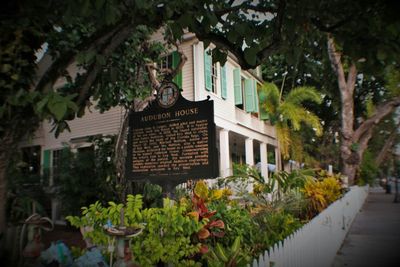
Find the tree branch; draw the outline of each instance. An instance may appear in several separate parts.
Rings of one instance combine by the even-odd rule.
[[[311,22],[319,31],[329,33],[333,33],[336,29],[341,27],[355,18],[353,16],[349,16],[344,19],[339,21],[332,25],[328,26],[323,24],[323,22],[318,18],[311,18],[310,20]]]
[[[78,106],[82,105],[88,97],[88,93],[90,88],[95,81],[102,67],[102,65],[98,63],[93,63],[89,71],[85,74],[86,76],[85,81],[80,90],[77,102]],[[110,41],[109,45],[103,50],[101,54],[106,58],[111,55],[112,52],[123,42],[131,35],[134,29],[131,25],[125,25],[114,35]]]
[[[155,73],[155,72],[159,69],[155,67],[154,63],[149,63],[145,65],[147,66],[146,67],[151,84],[153,89],[158,90],[159,86],[160,88],[160,83],[157,79]]]
[[[354,134],[352,139],[354,144],[355,143],[359,142],[363,134],[371,128],[372,128],[377,124],[385,117],[395,110],[396,107],[400,106],[400,96],[397,96],[391,100],[383,103],[376,108],[376,110],[372,116],[361,124],[354,133]]]
[[[329,34],[327,36],[328,41],[327,42],[328,55],[333,69],[336,74],[341,98],[341,104],[342,108],[341,113],[341,119],[342,123],[341,132],[343,139],[341,145],[341,150],[344,155],[350,155],[350,151],[349,147],[351,139],[353,135],[354,129],[354,101],[353,97],[354,91],[355,79],[357,74],[357,70],[355,64],[352,65],[348,74],[348,79],[347,83],[346,80],[342,62],[341,61],[341,54],[336,50],[334,38]]]
[[[181,46],[179,42],[177,42],[176,41],[175,46],[177,49],[176,51],[179,53],[180,57],[180,61],[178,65],[173,69],[172,70],[170,74],[172,78],[176,76],[183,68],[184,64],[187,62],[187,58],[183,51]]]
[[[146,99],[141,99],[135,98],[134,101],[133,105],[135,113],[136,112],[143,111],[149,104],[149,103],[153,102],[156,98],[156,96],[155,95],[151,95],[145,98]]]
[[[400,121],[399,121],[390,134],[385,143],[383,147],[379,153],[375,160],[376,165],[379,167],[382,163],[386,156],[389,150],[394,144],[394,142],[398,134],[398,130],[400,127]]]
[[[257,52],[257,56],[256,63],[252,64],[248,63],[244,55],[244,50],[243,52],[242,46],[235,43],[230,42],[226,37],[220,34],[210,31],[204,31],[202,27],[201,23],[197,22],[195,27],[196,36],[201,40],[212,41],[217,47],[225,49],[229,51],[236,56],[238,62],[243,69],[250,69],[256,67],[260,63],[261,59],[266,58],[274,53],[279,47],[282,37],[281,35],[284,17],[286,9],[286,0],[281,0],[277,8],[267,7],[261,7],[253,6],[246,4],[239,5],[231,8],[229,10],[230,11],[246,7],[256,10],[261,11],[277,13],[275,20],[274,27],[274,31],[271,43],[262,45],[264,48]],[[223,10],[228,11],[228,9]]]
[[[336,50],[334,38],[329,34],[328,35],[328,40],[327,44],[328,50],[328,54],[331,64],[332,67],[338,78],[339,86],[347,84],[346,83],[345,76],[343,68],[341,61],[341,53],[340,53]]]
[[[368,143],[372,136],[373,130],[373,128],[369,128],[368,130],[364,132],[364,133],[360,139],[358,143],[359,144],[359,148],[357,152],[357,153],[359,157],[359,161],[361,164],[364,153],[368,146]]]
[[[352,98],[353,97],[353,93],[354,91],[357,74],[357,70],[356,66],[354,62],[352,62],[348,72],[347,79],[346,88],[349,93],[351,93]]]
[[[53,59],[49,59],[51,51],[47,51],[42,60],[38,63],[38,67],[36,73],[36,80],[34,84],[34,91],[45,91],[51,89],[58,78],[62,76],[64,71],[75,61],[75,57],[78,52],[71,51],[61,54],[63,55],[54,60]],[[82,43],[76,47],[75,51],[83,51],[93,49],[102,45],[107,41],[118,31],[125,25],[121,22],[120,24],[111,28],[106,28],[100,31],[94,36],[86,40]]]
[[[232,53],[236,58],[237,59],[239,64],[242,68],[243,69],[250,69],[255,67],[255,65],[252,65],[247,62],[244,56],[244,53],[240,46],[236,45],[238,44],[231,43],[228,39],[223,36],[216,34],[212,32],[204,33],[206,32],[197,32],[196,35],[199,39],[203,41],[205,40],[209,40],[218,47],[221,48],[225,49]],[[272,55],[272,50],[271,53]]]

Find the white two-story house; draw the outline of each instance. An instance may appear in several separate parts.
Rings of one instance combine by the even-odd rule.
[[[205,100],[209,95],[214,102],[214,119],[216,126],[216,137],[220,171],[219,175],[223,178],[232,174],[232,162],[245,163],[253,166],[257,164],[263,176],[268,178],[268,158],[272,158],[276,166],[281,166],[275,129],[267,120],[263,120],[265,114],[259,110],[259,102],[257,89],[262,85],[261,73],[259,69],[249,71],[243,70],[232,55],[228,55],[228,59],[224,66],[219,63],[213,64],[211,56],[206,52],[213,46],[207,47],[192,34],[188,33],[184,36],[181,46],[187,60],[181,72],[174,80],[183,90],[181,95],[188,100],[195,101]],[[73,149],[78,149],[88,146],[88,137],[96,135],[116,135],[120,130],[126,110],[122,107],[115,107],[106,112],[101,113],[93,107],[85,113],[84,117],[75,119],[69,123],[71,132],[64,131],[57,139],[50,131],[52,127],[50,123],[44,122],[31,141],[27,142],[22,146],[35,147],[40,156],[40,164],[42,169],[55,169],[62,149],[67,146]],[[165,56],[162,64],[169,64],[176,65],[179,57],[177,52],[171,51],[171,53]],[[155,39],[162,39],[161,34],[155,36]],[[50,178],[50,186],[53,182]]]

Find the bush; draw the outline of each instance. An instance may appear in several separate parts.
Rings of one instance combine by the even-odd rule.
[[[200,248],[200,244],[192,243],[191,236],[196,233],[204,226],[205,222],[193,220],[190,216],[186,216],[188,209],[186,205],[175,204],[166,198],[164,208],[155,208],[143,209],[142,195],[128,195],[126,205],[109,202],[107,207],[103,207],[99,202],[83,208],[82,217],[74,216],[68,216],[67,219],[73,226],[80,227],[85,227],[89,226],[93,230],[85,234],[85,237],[90,239],[93,243],[103,248],[107,248],[113,238],[107,236],[104,226],[108,224],[116,225],[120,225],[120,220],[121,210],[124,210],[124,226],[138,229],[145,224],[142,234],[132,239],[131,244],[131,249],[136,260],[141,266],[153,266],[160,262],[181,266],[194,266],[196,262],[190,258],[199,252]]]
[[[339,181],[334,177],[329,177],[322,180],[313,179],[309,179],[305,184],[303,189],[301,190],[309,203],[308,208],[308,218],[310,219],[323,210],[330,204],[338,199],[342,195],[342,190]]]
[[[375,179],[378,177],[379,169],[376,164],[374,160],[373,155],[369,150],[366,150],[364,154],[362,162],[360,166],[359,176],[358,183],[360,185],[365,185],[367,184],[372,185]]]

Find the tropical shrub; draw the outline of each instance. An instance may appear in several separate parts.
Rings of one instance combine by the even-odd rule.
[[[85,234],[85,238],[89,238],[91,242],[103,248],[107,248],[113,241],[105,232],[105,225],[120,225],[121,221],[121,210],[124,209],[123,218],[125,227],[138,228],[145,224],[142,234],[136,237],[131,240],[131,249],[136,261],[142,266],[153,266],[161,262],[173,264],[179,266],[194,266],[196,262],[190,258],[199,253],[201,244],[192,242],[190,237],[199,232],[206,223],[205,221],[197,221],[186,215],[188,210],[188,206],[177,204],[166,198],[163,208],[156,208],[142,209],[142,196],[138,195],[128,195],[126,204],[117,204],[113,202],[109,202],[107,207],[103,207],[99,201],[87,207],[82,208],[82,217],[74,216],[68,216],[67,219],[71,224],[77,227],[88,227],[92,229]]]
[[[292,215],[287,213],[282,210],[277,210],[269,211],[264,209],[253,215],[253,220],[256,226],[257,231],[254,237],[254,243],[252,247],[252,254],[255,258],[277,242],[284,239],[284,238],[292,233],[302,225],[301,221],[297,218]]]
[[[255,237],[258,233],[259,230],[257,229],[258,225],[255,224],[249,210],[239,205],[238,201],[232,201],[228,202],[224,201],[217,201],[209,205],[214,209],[219,212],[214,216],[218,219],[222,220],[225,224],[225,235],[218,240],[218,243],[222,244],[223,246],[228,247],[233,244],[236,238],[239,237],[241,238],[241,243],[243,248],[250,250],[254,243]]]
[[[75,153],[71,152],[68,147],[64,148],[60,156],[58,171],[55,184],[58,190],[58,195],[61,199],[63,204],[62,206],[64,214],[78,215],[80,207],[88,205],[98,200],[103,204],[107,203],[107,200],[117,200],[118,196],[115,183],[116,179],[115,167],[113,162],[114,154],[114,136],[100,137],[91,139],[92,146],[80,149]]]
[[[376,164],[372,153],[368,150],[367,149],[364,153],[362,162],[360,166],[359,176],[358,183],[360,185],[365,185],[367,184],[372,185],[374,181],[378,175],[379,171],[379,169]]]
[[[201,244],[192,242],[191,237],[200,231],[204,226],[206,222],[193,220],[190,216],[186,216],[187,207],[173,204],[170,199],[166,199],[165,207],[161,208],[151,208],[142,210],[143,220],[146,224],[143,233],[133,240],[131,247],[136,259],[141,266],[153,266],[159,262],[171,264],[175,266],[191,266],[200,265],[195,263],[194,256],[199,253]]]
[[[309,202],[308,209],[308,218],[311,218],[326,208],[330,204],[335,201],[340,197],[342,193],[342,189],[340,184],[338,180],[334,177],[328,177],[322,180],[312,179],[307,180],[302,191],[306,198]]]

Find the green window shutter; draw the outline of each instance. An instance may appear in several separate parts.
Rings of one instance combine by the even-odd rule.
[[[227,99],[227,88],[226,71],[226,66],[225,64],[222,68],[221,66],[221,96],[223,99]]]
[[[258,98],[257,87],[257,83],[255,79],[251,79],[253,80],[253,92],[254,98],[255,108],[255,112],[257,112],[258,114],[259,110]]]
[[[208,54],[209,50],[205,50],[204,53],[204,65],[205,83],[205,87],[207,91],[211,91],[212,89],[212,60],[211,55]]]
[[[254,83],[252,79],[246,79],[245,82],[244,94],[245,96],[245,108],[246,112],[255,112],[255,105],[254,98],[255,100],[254,93]]]
[[[179,65],[180,60],[180,56],[178,52],[176,51],[175,50],[172,54],[172,67],[175,68]],[[180,87],[178,88],[182,88],[182,70],[180,70],[174,78],[173,81],[174,82]]]
[[[42,168],[43,166],[43,172],[48,172],[50,168],[51,151],[52,150],[44,150],[43,153],[43,163]]]
[[[242,95],[241,82],[241,77],[240,72],[241,72],[240,68],[237,68],[233,70],[234,82],[234,91],[235,101],[235,105],[238,105],[243,103]]]
[[[258,96],[259,102],[258,100],[259,106],[259,116],[261,120],[268,120],[269,118],[268,114],[266,110],[266,94],[261,90],[259,90],[258,92]]]

